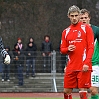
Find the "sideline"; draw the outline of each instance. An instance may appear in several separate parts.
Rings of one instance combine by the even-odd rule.
[[[29,93],[28,92],[24,93],[16,93],[10,92],[12,93],[7,92],[9,93],[0,93],[0,97],[42,97],[40,98],[45,97],[52,97],[63,98],[63,93],[57,93],[53,92],[53,93],[48,92],[44,93],[31,93],[33,92]],[[72,93],[72,94],[74,98],[79,97],[79,93]],[[90,97],[90,94],[87,95]]]

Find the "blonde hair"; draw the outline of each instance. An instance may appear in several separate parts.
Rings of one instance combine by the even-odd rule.
[[[68,15],[70,15],[70,13],[75,12],[81,13],[80,12],[79,6],[78,8],[76,5],[74,5],[72,6],[68,9]]]

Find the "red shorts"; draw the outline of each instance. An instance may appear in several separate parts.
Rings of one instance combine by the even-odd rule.
[[[91,71],[84,72],[82,71],[68,71],[67,73],[67,70],[64,76],[64,88],[90,88],[91,84]]]

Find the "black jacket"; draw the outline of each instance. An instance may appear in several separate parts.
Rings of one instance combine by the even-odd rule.
[[[46,54],[51,52],[52,50],[52,45],[50,41],[48,42],[43,41],[42,44],[42,49],[41,49],[43,53],[47,53]]]
[[[25,59],[24,55],[22,51],[17,51],[19,52],[15,52],[14,57],[14,61],[15,61],[17,66],[23,65],[22,66],[24,65],[24,61]],[[20,53],[20,54],[19,55],[19,53]]]
[[[26,53],[25,51],[26,59],[29,59],[36,58],[37,52],[36,54],[37,47],[34,42],[32,47],[29,46],[29,42],[27,45],[26,51],[25,49]],[[29,56],[29,54],[30,54],[30,55]]]

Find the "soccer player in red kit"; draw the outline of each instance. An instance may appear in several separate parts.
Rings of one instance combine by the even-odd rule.
[[[73,88],[79,88],[79,92],[80,96],[81,99],[88,99],[87,94],[87,89],[90,88],[91,84],[91,76],[92,66],[91,62],[92,56],[94,49],[94,39],[93,32],[90,26],[81,22],[80,21],[80,9],[75,4],[68,9],[68,18],[70,19],[71,25],[62,32],[62,36],[61,41],[60,50],[62,54],[68,54],[68,57],[69,59],[66,67],[65,70],[66,71],[64,77],[64,99],[72,99],[72,92]]]

